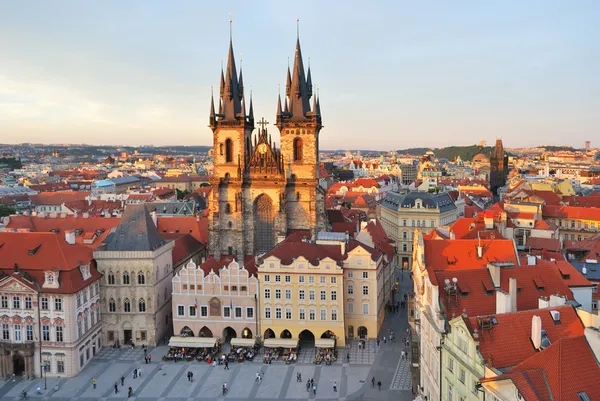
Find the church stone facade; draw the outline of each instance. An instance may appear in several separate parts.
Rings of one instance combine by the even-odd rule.
[[[252,99],[246,109],[242,70],[238,74],[235,63],[232,42],[230,42],[226,72],[221,71],[218,112],[215,111],[215,101],[211,98],[210,126],[214,134],[214,173],[211,179],[212,189],[208,215],[209,225],[209,252],[216,260],[225,255],[233,255],[242,263],[245,257],[264,254],[274,247],[291,230],[309,230],[314,239],[316,232],[325,229],[325,195],[318,185],[319,176],[318,159],[318,137],[322,126],[319,100],[313,94],[310,67],[305,74],[299,41],[297,41],[293,69],[287,71],[286,93],[282,104],[281,95],[278,100],[276,125],[281,135],[281,147],[279,151],[268,132],[266,121],[262,120],[257,135],[252,135],[255,128]]]
[[[498,189],[506,185],[506,182],[508,174],[508,155],[504,152],[502,140],[497,138],[495,146],[491,151],[490,160],[490,189],[494,196],[498,197]]]

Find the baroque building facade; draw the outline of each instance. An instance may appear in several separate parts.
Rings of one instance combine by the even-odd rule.
[[[210,180],[213,187],[208,213],[209,229],[209,253],[218,261],[222,255],[234,255],[240,263],[247,257],[266,253],[291,230],[309,230],[314,238],[317,231],[325,229],[324,191],[319,187],[318,138],[322,127],[319,101],[313,94],[310,68],[305,75],[299,40],[297,41],[293,70],[287,72],[286,94],[283,105],[280,96],[278,100],[276,125],[281,134],[281,150],[277,149],[266,127],[268,123],[262,119],[257,135],[251,135],[255,128],[252,99],[246,109],[242,70],[238,74],[235,63],[232,41],[230,41],[226,70],[221,72],[218,112],[215,111],[215,100],[211,98],[210,125],[214,135],[214,172]],[[313,97],[312,109],[309,103]]]

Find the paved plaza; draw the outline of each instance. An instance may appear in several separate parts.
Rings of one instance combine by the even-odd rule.
[[[406,308],[395,314],[388,315],[382,327],[382,335],[387,335],[389,327],[395,331],[399,341],[383,343],[373,349],[371,340],[364,349],[359,349],[358,342],[351,342],[348,347],[338,349],[338,362],[328,366],[312,364],[314,349],[302,348],[298,363],[290,365],[278,361],[268,365],[262,363],[262,351],[254,362],[231,363],[229,371],[218,365],[214,367],[202,362],[164,362],[160,358],[167,353],[167,347],[163,346],[150,350],[153,358],[152,364],[144,364],[144,352],[140,349],[102,349],[77,377],[66,379],[48,378],[46,391],[43,379],[7,381],[0,381],[0,397],[4,400],[18,400],[21,392],[26,389],[31,399],[56,401],[67,400],[127,400],[127,390],[130,385],[133,389],[132,401],[269,400],[301,400],[306,399],[329,400],[412,400],[411,389],[410,361],[401,359],[401,352],[404,348],[401,341],[407,327]],[[314,378],[317,389],[316,393],[306,391],[306,379]],[[142,377],[133,380],[132,373],[134,368],[142,368]],[[383,383],[381,390],[371,384],[372,376]],[[265,375],[261,383],[255,382],[256,373],[262,370]],[[228,385],[229,391],[226,396],[222,396],[222,386],[225,381]],[[402,282],[401,294],[410,289],[410,283]],[[187,371],[193,372],[194,382],[188,381]],[[37,395],[35,389],[39,385],[42,389],[42,395]],[[114,393],[114,382],[118,382],[119,393]],[[92,380],[95,376],[98,388],[93,389]],[[302,383],[296,380],[297,373],[301,373]],[[121,376],[125,377],[124,387],[120,385]],[[337,385],[337,392],[333,388],[334,381]],[[347,353],[351,357],[348,364]]]

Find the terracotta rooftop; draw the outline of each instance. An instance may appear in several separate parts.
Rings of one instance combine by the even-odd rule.
[[[511,262],[518,264],[518,256],[512,240],[505,239],[483,240],[471,239],[439,240],[424,240],[425,256],[425,260],[428,268],[431,267],[434,271],[445,270],[458,270],[485,267],[488,262]],[[477,248],[480,243],[483,249],[481,258],[478,257]]]

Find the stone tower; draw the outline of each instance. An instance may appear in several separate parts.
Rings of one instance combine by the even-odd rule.
[[[498,195],[498,189],[502,187],[506,184],[508,173],[508,155],[506,155],[503,148],[503,144],[501,139],[497,139],[495,146],[491,151],[490,160],[490,190],[496,198]]]
[[[319,99],[317,95],[313,93],[312,80],[310,68],[305,72],[302,56],[300,42],[298,37],[296,44],[293,68],[291,72],[288,65],[284,102],[282,108],[281,95],[278,99],[276,124],[281,134],[281,151],[286,171],[286,206],[288,222],[288,229],[300,229],[311,230],[312,235],[316,231],[325,229],[324,194],[318,185],[319,173],[319,135],[322,125]]]
[[[312,234],[325,228],[325,212],[324,193],[318,185],[318,137],[321,127],[320,104],[315,96],[311,112],[310,101],[312,94],[310,69],[305,76],[299,41],[297,43],[293,74],[288,70],[288,80],[284,109],[279,98],[276,124],[281,133],[281,151],[273,142],[267,130],[267,122],[263,119],[257,134],[253,138],[254,122],[252,98],[246,115],[242,71],[237,76],[232,43],[230,39],[228,60],[225,73],[221,72],[221,81],[217,112],[212,98],[209,121],[214,137],[214,173],[210,180],[213,188],[208,212],[209,232],[209,253],[217,259],[224,255],[235,255],[239,262],[243,263],[245,257],[259,255],[268,251],[292,229],[310,230]]]

